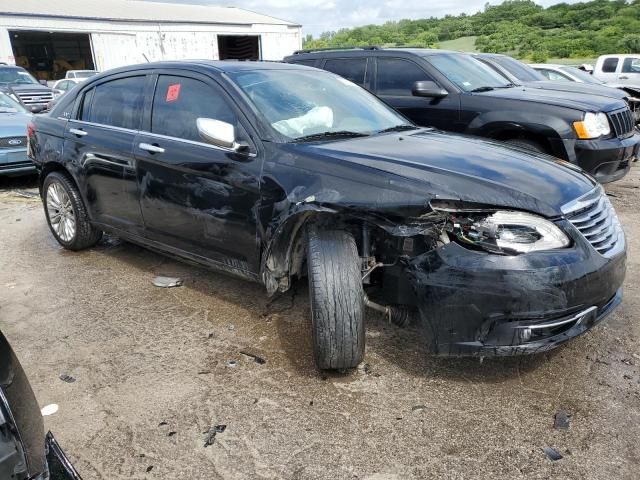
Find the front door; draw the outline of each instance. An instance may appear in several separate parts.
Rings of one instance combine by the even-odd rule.
[[[406,116],[418,125],[452,131],[460,131],[459,118],[460,99],[458,93],[450,92],[445,98],[426,98],[412,95],[413,84],[417,81],[435,81],[422,67],[410,60],[391,57],[376,57],[375,93],[388,104]]]
[[[636,87],[640,87],[640,55],[636,57],[627,57],[623,59],[620,72],[618,76],[618,82],[622,85],[626,85]]]
[[[159,73],[149,121],[134,143],[134,152],[137,160],[138,176],[141,192],[140,203],[148,238],[177,249],[176,253],[192,255],[217,263],[220,267],[241,274],[258,271],[259,257],[256,216],[260,197],[259,179],[261,164],[252,145],[248,153],[238,154],[231,150],[212,145],[200,137],[196,124],[197,118],[209,118],[226,122],[235,126],[237,136],[245,142],[249,141],[235,108],[225,92],[211,79],[194,74],[180,74],[169,71]]]
[[[68,120],[65,132],[64,155],[72,167],[79,170],[76,177],[84,183],[79,185],[91,217],[94,221],[133,233],[142,233],[143,224],[139,206],[135,164],[133,153],[133,142],[141,123],[144,104],[145,86],[147,77],[143,74],[110,79],[101,83],[81,94],[80,106],[74,118]]]

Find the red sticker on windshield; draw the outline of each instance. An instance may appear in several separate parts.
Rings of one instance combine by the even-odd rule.
[[[166,98],[166,102],[171,102],[176,101],[179,97],[181,86],[181,84],[174,84],[169,86],[167,91]]]

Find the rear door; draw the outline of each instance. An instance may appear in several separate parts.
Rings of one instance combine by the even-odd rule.
[[[636,57],[627,57],[622,60],[620,73],[618,76],[619,83],[625,85],[631,86],[640,87],[640,55]]]
[[[423,67],[408,59],[384,56],[386,57],[376,57],[375,92],[381,99],[420,126],[433,127],[440,129],[454,131],[460,129],[458,124],[460,103],[459,94],[451,91],[445,98],[429,98],[413,96],[412,91],[415,81],[431,81],[438,83]]]
[[[75,117],[67,122],[65,133],[64,156],[78,171],[77,178],[84,183],[81,186],[91,217],[96,222],[135,233],[142,233],[143,224],[139,206],[135,162],[133,154],[133,142],[141,124],[145,97],[147,77],[144,73],[137,73],[111,77],[81,93]]]
[[[143,131],[136,137],[134,149],[138,168],[138,177],[141,190],[140,204],[149,238],[179,250],[183,254],[190,254],[215,262],[222,268],[231,269],[237,273],[257,272],[259,261],[256,215],[260,199],[260,182],[261,162],[242,122],[240,113],[227,94],[214,80],[196,73],[169,70],[158,72],[150,116]],[[233,124],[238,138],[250,144],[250,152],[242,154],[206,143],[199,135],[196,125],[197,118],[210,118]]]
[[[621,66],[619,57],[613,56],[602,58],[601,64],[599,61],[596,68],[595,77],[607,83],[615,83],[618,81],[619,71]]]

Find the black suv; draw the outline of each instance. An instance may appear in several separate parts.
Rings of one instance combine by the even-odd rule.
[[[522,147],[552,155],[578,165],[602,183],[618,180],[628,173],[631,161],[637,158],[640,142],[630,110],[624,101],[608,97],[572,93],[517,86],[471,55],[452,51],[421,49],[388,49],[368,48],[318,51],[301,51],[284,59],[285,62],[307,65],[332,71],[366,88],[418,124],[455,132],[466,133],[508,142]]]
[[[48,105],[53,99],[53,91],[48,87],[39,83],[28,71],[23,68],[15,66],[0,66],[0,91],[10,96],[22,104],[28,110],[33,113],[38,113],[46,110]]]
[[[509,355],[544,351],[581,334],[608,315],[621,302],[626,253],[624,230],[600,185],[572,165],[504,144],[417,127],[365,90],[334,74],[307,67],[280,63],[203,61],[148,64],[115,70],[96,76],[69,92],[49,114],[35,117],[29,128],[29,151],[40,173],[42,198],[49,227],[60,245],[74,251],[95,245],[105,231],[154,249],[262,283],[270,295],[289,289],[294,280],[308,275],[315,360],[319,368],[341,368],[356,366],[364,356],[364,308],[379,310],[400,326],[419,318],[432,352],[445,355]]]

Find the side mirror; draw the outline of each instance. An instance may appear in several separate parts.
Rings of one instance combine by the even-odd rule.
[[[236,142],[235,127],[231,124],[222,121],[209,118],[197,118],[197,128],[200,135],[207,142],[217,146],[230,149],[237,152],[241,152],[248,149],[248,145]]]
[[[444,89],[438,86],[435,82],[431,81],[418,81],[414,83],[412,90],[412,95],[414,96],[436,98],[442,98],[447,96],[448,92]]]
[[[41,79],[40,81],[39,79],[39,83],[44,86],[48,86],[47,80],[45,80]]]

